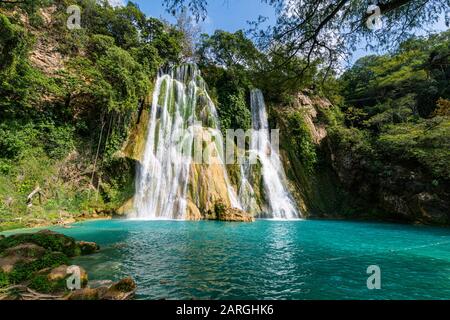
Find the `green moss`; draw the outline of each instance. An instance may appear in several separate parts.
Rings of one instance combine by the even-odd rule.
[[[217,217],[223,216],[226,212],[226,206],[221,202],[216,202],[214,206],[214,211]]]
[[[302,165],[306,171],[312,174],[314,171],[315,165],[317,162],[317,157],[316,148],[311,135],[310,131],[305,122],[303,116],[300,112],[296,112],[289,115],[288,122],[288,127],[290,131],[289,136],[291,145],[295,151],[296,155],[300,160]]]
[[[70,257],[74,256],[79,255],[80,252],[75,240],[72,238],[61,234],[46,232],[38,232],[40,233],[28,234],[19,234],[7,237],[1,240],[0,241],[0,252],[1,252],[8,248],[13,247],[25,243],[32,243],[40,246],[48,250],[56,252],[60,252]]]
[[[11,282],[16,283],[20,283],[31,278],[36,272],[48,268],[54,268],[64,264],[68,265],[69,261],[68,257],[63,254],[59,252],[51,252],[46,254],[41,258],[32,262],[24,263],[18,263],[14,268],[10,275]]]
[[[0,288],[3,288],[9,286],[10,282],[9,283],[9,278],[7,274],[0,270]]]
[[[41,293],[52,293],[64,291],[66,288],[66,283],[65,279],[64,279],[57,281],[49,281],[47,277],[47,275],[37,275],[32,278],[29,285],[30,288],[37,291]]]

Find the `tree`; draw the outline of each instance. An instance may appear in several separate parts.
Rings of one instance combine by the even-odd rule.
[[[317,59],[326,70],[338,67],[340,61],[349,57],[355,46],[361,39],[365,39],[371,48],[393,48],[410,36],[413,30],[421,27],[425,24],[435,22],[445,12],[447,24],[450,20],[450,0],[386,0],[378,3],[383,17],[383,29],[375,32],[367,28],[366,21],[370,15],[367,11],[368,7],[372,4],[371,0],[358,1],[346,0],[325,0],[321,1],[311,0],[260,0],[273,6],[277,13],[277,21],[275,25],[265,29],[260,28],[261,24],[266,19],[262,18],[253,23],[252,33],[262,50],[278,53],[282,52],[283,62],[273,66],[274,70],[280,68],[290,60],[300,56],[306,60],[306,65],[304,69],[299,70],[298,77],[302,77],[307,68]],[[188,6],[198,19],[206,16],[207,0],[165,0],[166,6],[170,12],[174,12],[182,6]],[[330,76],[330,72],[325,72],[324,77]]]
[[[436,101],[440,98],[450,98],[450,92],[449,80],[450,75],[450,31],[423,38],[412,38],[400,44],[399,49],[392,53],[379,56],[369,56],[359,59],[352,68],[346,71],[341,77],[342,91],[346,103],[366,110],[370,116],[390,108],[391,103],[386,103],[390,100],[393,101],[393,105],[397,106],[401,105],[410,109],[413,114],[423,117],[427,117],[431,115],[436,107]]]
[[[193,17],[191,16],[185,7],[176,17],[177,18],[176,27],[177,30],[180,31],[183,36],[183,45],[182,43],[183,51],[183,57],[188,60],[193,60],[195,55],[196,48],[195,47],[200,35],[201,31],[200,25],[196,23]]]
[[[0,7],[13,8],[11,7],[18,6],[28,13],[34,13],[39,8],[47,6],[51,3],[51,0],[0,0]]]
[[[207,5],[207,0],[164,0],[165,5],[168,12],[175,16],[179,13],[187,8],[194,16],[198,22],[201,19],[205,19],[207,11],[206,9]]]
[[[199,56],[202,64],[213,64],[227,68],[235,68],[252,69],[259,68],[265,57],[260,53],[251,40],[245,37],[244,32],[240,30],[234,33],[230,33],[222,30],[218,30],[211,36],[204,34],[202,35],[198,51]]]

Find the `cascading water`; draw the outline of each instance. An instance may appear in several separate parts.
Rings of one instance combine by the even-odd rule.
[[[230,207],[242,209],[262,218],[287,219],[299,218],[299,214],[286,187],[286,179],[280,158],[270,141],[268,121],[263,96],[260,90],[253,90],[251,94],[251,103],[253,122],[253,128],[249,154],[257,158],[258,165],[251,164],[249,159],[240,167],[240,171],[233,170],[234,177],[240,184],[237,194],[229,179],[227,167],[224,163],[224,144],[217,111],[207,92],[205,84],[196,65],[189,64],[173,69],[170,73],[159,74],[155,86],[145,148],[142,160],[137,170],[136,189],[134,200],[134,210],[128,216],[139,219],[201,219],[215,211],[218,202]],[[212,157],[219,161],[204,162]],[[256,172],[258,179],[251,175]],[[197,148],[201,149],[200,158]]]
[[[196,135],[204,134],[205,130],[215,138],[214,149],[220,156],[223,146],[223,141],[220,132],[218,116],[216,109],[206,91],[205,84],[196,65],[185,65],[171,71],[170,74],[161,74],[157,79],[154,91],[149,127],[142,163],[138,168],[134,204],[134,212],[129,216],[140,219],[185,219],[188,207],[198,207],[198,195],[189,194],[190,180],[195,180],[193,171],[199,171],[198,175],[204,175],[202,169],[196,169],[193,160],[194,156],[192,151]],[[223,164],[214,172],[216,176],[218,171],[225,187],[221,198],[228,197],[228,201],[232,207],[241,208],[238,198],[230,183],[226,169]]]
[[[260,89],[254,89],[251,93],[251,105],[253,129],[250,152],[255,154],[261,166],[261,173],[263,184],[265,198],[268,207],[265,212],[258,215],[261,217],[279,219],[294,219],[299,218],[300,214],[286,186],[286,177],[280,157],[276,150],[272,146],[270,138],[268,119],[263,95]],[[248,176],[249,169],[247,164],[247,170],[244,170]],[[247,181],[247,178],[242,180]]]

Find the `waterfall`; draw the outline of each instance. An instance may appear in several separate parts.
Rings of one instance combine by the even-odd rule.
[[[256,154],[257,158],[261,165],[261,173],[265,198],[268,207],[265,212],[259,215],[261,217],[279,219],[292,219],[299,218],[299,213],[287,187],[287,181],[281,160],[276,148],[273,148],[270,137],[270,133],[266,108],[262,92],[258,88],[251,91],[251,106],[253,129],[250,152]],[[247,174],[250,170],[246,170]]]
[[[217,203],[230,207],[244,210],[262,218],[287,219],[299,218],[299,214],[286,186],[286,178],[277,149],[272,147],[264,99],[260,90],[252,90],[251,95],[251,104],[253,125],[249,154],[257,159],[257,165],[252,164],[250,157],[242,164],[230,168],[234,183],[238,185],[237,193],[231,182],[224,157],[225,147],[218,114],[215,106],[207,92],[205,83],[196,65],[187,63],[166,73],[160,73],[155,84],[143,156],[137,168],[136,187],[134,201],[134,210],[129,214],[129,218],[144,219],[181,219],[198,220],[214,213]],[[257,178],[251,175],[256,172]]]
[[[188,191],[193,179],[195,167],[193,149],[196,135],[207,133],[214,137],[213,152],[222,153],[223,141],[220,133],[219,120],[216,109],[206,91],[204,80],[200,77],[200,72],[196,66],[189,64],[176,68],[169,73],[160,74],[157,79],[153,95],[152,107],[149,122],[147,138],[142,163],[138,166],[134,204],[134,211],[129,216],[133,218],[144,219],[185,219],[188,207],[199,207],[201,200],[198,195]],[[213,173],[221,175],[215,178],[223,180],[222,184],[226,185],[225,192],[219,195],[233,207],[241,208],[238,198],[229,180],[226,168],[223,164]],[[205,175],[200,167],[198,175]]]

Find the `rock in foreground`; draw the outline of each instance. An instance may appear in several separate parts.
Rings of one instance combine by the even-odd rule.
[[[0,238],[0,300],[114,300],[125,300],[133,298],[136,288],[136,284],[130,277],[114,283],[109,282],[93,289],[88,286],[88,274],[83,268],[76,266],[70,267],[70,258],[80,255],[93,254],[100,249],[96,243],[79,241],[65,235],[46,230],[34,233],[20,234]],[[80,277],[79,282],[81,288],[71,292],[68,287],[68,280],[71,280],[76,273],[71,273],[78,267]]]
[[[88,287],[77,290],[71,293],[68,297],[69,300],[129,300],[133,298],[137,287],[133,279],[129,278],[125,278],[115,283],[109,284],[104,284],[100,286],[96,287]]]

